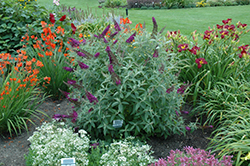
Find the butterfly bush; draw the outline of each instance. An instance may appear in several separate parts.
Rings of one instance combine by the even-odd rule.
[[[209,152],[198,148],[198,149],[188,146],[183,148],[183,151],[178,150],[171,150],[169,155],[166,160],[166,158],[164,159],[162,158],[157,161],[158,162],[153,163],[150,165],[148,166],[170,166],[174,165],[183,166],[189,165],[206,166],[232,166],[233,161],[231,160],[232,158],[232,156],[224,156],[222,160],[219,160],[213,155]]]
[[[138,143],[133,143],[134,138],[132,137],[128,137],[127,139],[116,142],[110,144],[108,151],[101,156],[100,164],[102,165],[111,166],[117,165],[122,166],[132,166],[141,165],[139,166],[147,165],[150,163],[154,162],[156,160],[150,155],[154,152],[150,151],[150,146],[148,145],[141,145]]]
[[[176,67],[178,63],[175,58],[167,54],[165,50],[165,44],[169,42],[161,33],[157,31],[157,25],[155,20],[153,33],[150,33],[137,26],[136,31],[130,31],[128,25],[121,25],[114,21],[114,25],[108,25],[101,33],[93,34],[89,39],[79,38],[70,38],[70,45],[72,49],[71,57],[74,58],[72,65],[64,69],[74,74],[76,83],[70,85],[72,92],[66,96],[77,100],[72,101],[75,105],[74,109],[78,112],[78,117],[73,126],[85,129],[94,138],[105,137],[109,138],[114,137],[119,137],[121,133],[126,136],[130,135],[159,136],[168,136],[175,133],[185,133],[184,119],[176,114],[176,111],[180,113],[180,107],[183,102],[183,94],[177,91],[180,87],[175,73],[177,73]],[[122,127],[117,130],[113,126],[113,120],[123,120]],[[171,93],[166,90],[172,87]]]
[[[59,124],[54,123],[55,121],[51,123],[45,123],[34,132],[32,136],[27,140],[31,142],[30,147],[34,155],[32,159],[33,161],[32,165],[48,165],[53,166],[57,165],[59,166],[61,158],[68,158],[75,157],[77,164],[84,165],[88,165],[88,161],[87,152],[89,148],[89,139],[86,134],[88,133],[82,129],[77,133],[73,133],[73,131],[69,129],[60,126],[64,126],[64,122],[60,122]],[[78,135],[80,132],[80,138]]]

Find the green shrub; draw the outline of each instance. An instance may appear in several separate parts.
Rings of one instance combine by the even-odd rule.
[[[148,8],[146,6],[142,6],[141,9],[142,10],[146,10]]]
[[[72,84],[72,93],[66,96],[75,104],[78,112],[78,119],[74,125],[87,130],[93,138],[97,138],[105,136],[107,138],[117,137],[121,134],[126,136],[131,135],[139,135],[150,136],[157,135],[166,137],[175,133],[181,133],[186,131],[181,117],[177,116],[176,111],[179,112],[180,107],[183,102],[182,92],[176,92],[180,85],[174,74],[176,72],[176,62],[174,57],[169,58],[166,53],[164,45],[168,42],[163,35],[157,34],[157,27],[155,22],[154,30],[152,34],[145,32],[138,34],[132,32],[124,33],[117,31],[117,35],[113,37],[114,31],[119,29],[117,22],[114,26],[108,27],[99,35],[92,35],[90,40],[87,40],[85,44],[80,44],[76,39],[71,39],[71,43],[73,50],[82,52],[85,56],[81,57],[76,54],[72,54],[77,65],[66,68],[66,70],[73,72],[76,78]],[[113,128],[113,120],[123,120],[123,126],[119,129]],[[109,38],[105,35],[110,28],[111,34]],[[80,49],[76,49],[79,44]],[[182,86],[181,90],[186,90]]]
[[[20,49],[21,47],[20,41],[22,36],[27,32],[27,24],[29,24],[33,27],[34,31],[37,31],[37,28],[41,25],[39,25],[42,20],[48,20],[47,16],[47,12],[45,8],[40,6],[35,2],[30,3],[32,4],[27,4],[25,8],[19,5],[19,3],[14,0],[0,0],[0,52],[6,52],[10,53],[14,56],[15,53],[16,55],[16,50]]]
[[[126,6],[127,5],[127,1],[125,0],[106,0],[105,3],[105,7],[111,7],[112,8],[122,6]]]
[[[239,5],[249,5],[250,4],[250,0],[235,0],[235,2]]]

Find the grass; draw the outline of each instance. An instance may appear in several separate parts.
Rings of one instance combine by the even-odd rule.
[[[209,26],[214,26],[217,24],[222,24],[221,20],[224,20],[228,18],[232,18],[234,24],[240,21],[249,25],[250,27],[250,15],[248,14],[250,10],[250,4],[245,6],[228,6],[216,7],[194,8],[183,9],[167,10],[147,10],[129,9],[129,18],[132,22],[132,28],[138,23],[143,23],[145,20],[146,29],[150,31],[153,29],[152,17],[155,17],[158,24],[159,29],[163,28],[166,24],[166,28],[164,32],[180,30],[183,35],[189,35],[195,30],[200,33],[202,33],[207,30]],[[63,4],[68,6],[75,7],[83,9],[91,8],[93,13],[101,16],[102,12],[109,12],[113,9],[103,9],[98,8],[98,0],[76,0],[72,1],[66,0],[60,0],[60,4]],[[47,6],[49,4],[53,5],[53,0],[37,0],[40,5]],[[241,43],[250,44],[250,33],[243,37]],[[114,11],[125,16],[125,8],[121,9],[115,9]]]

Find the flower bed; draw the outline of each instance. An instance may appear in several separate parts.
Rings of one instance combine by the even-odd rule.
[[[85,23],[90,29],[85,29],[83,25],[75,26],[67,16],[59,12],[49,14],[47,23],[42,21],[35,36],[31,30],[22,37],[22,49],[17,52],[18,56],[14,57],[7,53],[0,54],[0,69],[2,74],[0,81],[3,85],[1,90],[0,107],[1,112],[0,117],[1,131],[20,132],[23,127],[27,129],[26,121],[30,121],[29,116],[35,113],[35,109],[38,105],[37,95],[40,89],[59,99],[61,94],[74,104],[70,115],[56,114],[52,117],[60,122],[45,124],[29,139],[31,144],[27,162],[32,166],[45,161],[44,165],[58,165],[61,157],[75,157],[78,164],[83,165],[137,165],[157,165],[200,163],[223,165],[244,165],[249,157],[248,137],[249,115],[249,66],[249,44],[238,45],[240,38],[249,31],[246,24],[240,22],[232,25],[232,19],[223,20],[221,25],[217,24],[214,28],[210,28],[202,34],[193,33],[190,38],[181,35],[180,31],[174,31],[163,34],[164,27],[160,32],[154,16],[152,20],[154,25],[152,33],[146,31],[143,25],[139,23],[133,28],[129,27],[131,22],[128,18],[114,19],[110,22],[104,21],[93,29],[93,23]],[[184,148],[185,152],[177,151],[172,151],[167,159],[153,160],[149,146],[139,142],[134,143],[130,136],[145,139],[151,136],[168,137],[174,134],[184,134],[195,129],[198,125],[213,126],[215,130],[210,149],[217,154],[218,160],[208,152],[190,147]],[[192,123],[185,125],[181,112],[181,107],[185,101],[192,102],[195,107],[190,114],[196,114],[201,122]],[[205,123],[201,123],[204,115],[206,118]],[[109,144],[106,146],[100,139]],[[50,151],[50,158],[46,155]],[[63,122],[62,126],[56,126]],[[65,135],[60,134],[63,130]],[[61,149],[58,144],[63,145]],[[116,122],[120,123],[117,127]]]

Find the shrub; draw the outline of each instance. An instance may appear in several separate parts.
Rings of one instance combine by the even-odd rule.
[[[33,133],[33,135],[27,140],[31,142],[30,148],[30,152],[28,156],[26,156],[27,161],[31,162],[30,160],[32,159],[32,165],[50,165],[52,166],[57,165],[61,165],[60,159],[62,158],[75,157],[76,163],[80,165],[88,165],[89,159],[88,161],[88,156],[87,152],[89,148],[89,139],[86,134],[86,131],[80,129],[78,133],[73,133],[73,131],[64,126],[64,123],[62,122],[58,124],[53,121],[52,123],[42,123],[44,124],[36,129],[38,130]],[[80,137],[77,135],[80,134]]]
[[[45,8],[40,6],[35,2],[30,3],[32,4],[27,4],[25,8],[19,5],[19,3],[14,0],[0,0],[0,14],[1,12],[0,19],[0,53],[9,53],[13,56],[17,55],[16,54],[16,50],[20,49],[21,47],[20,41],[22,36],[24,36],[24,35],[27,31],[26,24],[30,24],[33,28],[35,32],[39,26],[41,20],[46,21],[47,12]]]
[[[13,58],[10,54],[6,53],[0,54],[0,64],[1,78],[0,83],[1,81],[0,94],[0,132],[9,132],[11,137],[13,130],[16,134],[21,133],[21,130],[25,128],[28,133],[28,128],[26,122],[30,121],[32,123],[34,122],[30,119],[29,119],[31,115],[35,115],[41,112],[35,109],[39,107],[39,103],[45,99],[44,97],[40,98],[41,91],[40,93],[37,87],[40,81],[37,77],[37,75],[39,72],[38,68],[42,67],[43,65],[39,60],[33,59],[30,61],[27,60],[26,52],[22,51],[19,54],[18,58]],[[6,64],[10,64],[12,60],[16,61],[16,65],[12,65],[10,73],[4,73],[9,71],[6,70]]]
[[[196,6],[199,7],[205,7],[206,6],[206,2],[205,4],[204,0],[203,0],[199,2],[196,2]]]
[[[163,159],[159,159],[159,161],[150,165],[150,166],[154,166],[158,165],[162,166],[179,165],[190,165],[211,166],[215,165],[226,166],[232,166],[232,163],[231,156],[224,156],[222,160],[219,161],[219,160],[215,158],[215,155],[211,155],[211,153],[201,149],[197,149],[188,146],[183,148],[183,151],[177,150],[172,150],[171,149],[170,154],[167,158],[167,160]]]
[[[249,5],[250,3],[250,1],[248,0],[235,0],[235,2],[239,5]]]
[[[128,6],[130,8],[136,8],[140,7],[139,8],[143,6],[150,7],[154,7],[156,3],[156,7],[160,2],[161,4],[162,0],[127,0]]]
[[[177,63],[174,58],[167,55],[164,46],[168,42],[163,35],[158,34],[155,19],[153,19],[155,27],[152,34],[143,31],[142,29],[137,32],[130,32],[129,29],[125,29],[123,34],[117,22],[115,22],[115,26],[108,26],[100,35],[92,35],[90,40],[86,40],[83,44],[75,39],[71,39],[71,45],[76,54],[70,55],[75,58],[74,63],[76,65],[64,69],[73,72],[75,76],[75,80],[71,82],[72,93],[66,95],[72,102],[76,104],[76,109],[78,111],[78,119],[74,125],[85,129],[90,133],[92,137],[97,138],[104,136],[108,138],[117,137],[122,133],[126,136],[131,135],[139,135],[150,136],[157,135],[166,137],[174,133],[180,133],[185,132],[185,128],[183,124],[183,120],[177,116],[176,111],[178,112],[183,100],[183,94],[186,87],[181,87],[182,91],[176,91],[179,87],[178,81],[175,75]],[[112,126],[114,120],[123,120],[123,126],[118,130]]]
[[[112,8],[122,6],[126,6],[127,4],[127,0],[106,0],[105,3],[105,7],[111,7]]]

